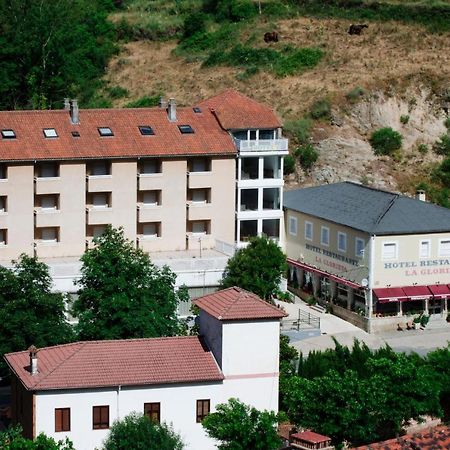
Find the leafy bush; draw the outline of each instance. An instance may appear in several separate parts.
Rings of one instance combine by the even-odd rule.
[[[389,127],[385,127],[387,128],[382,128],[372,133],[372,135],[369,141],[376,155],[390,155],[401,148],[403,138],[401,134]]]
[[[318,151],[310,144],[307,144],[299,147],[295,150],[295,154],[297,157],[302,167],[305,171],[309,171],[317,160],[319,155]]]
[[[197,33],[204,33],[206,30],[206,21],[208,16],[204,13],[200,11],[195,11],[185,17],[184,22],[184,37],[189,37],[194,35]]]
[[[445,134],[440,137],[440,139],[433,145],[433,149],[435,153],[439,155],[450,156],[450,136]]]
[[[447,129],[450,129],[450,116],[449,116],[445,119],[444,124]]]
[[[366,95],[366,91],[363,87],[357,86],[346,94],[346,96],[347,100],[351,103],[355,103],[361,99],[362,97]]]
[[[435,174],[439,180],[445,187],[450,188],[450,157],[447,157],[438,167],[435,172]]]
[[[309,142],[310,132],[312,125],[312,121],[308,118],[301,119],[288,121],[283,125],[283,130],[289,134],[300,144],[305,144]]]
[[[130,102],[125,105],[126,108],[137,108],[154,107],[159,105],[160,98],[159,94],[154,96],[146,96],[142,97],[137,100]]]
[[[410,116],[408,115],[401,115],[400,118],[400,122],[404,125],[405,125],[409,122]]]
[[[112,87],[107,89],[107,91],[109,95],[112,99],[116,99],[125,97],[129,95],[129,91],[127,89],[120,86],[114,86]]]
[[[426,144],[422,143],[420,144],[419,144],[417,148],[419,152],[420,153],[424,155],[425,154],[428,152],[428,146]]]
[[[228,20],[232,22],[237,22],[250,19],[257,14],[257,10],[253,2],[249,0],[218,0],[216,8],[216,16],[219,21]]]
[[[287,175],[288,175],[294,172],[295,170],[295,160],[293,156],[291,155],[287,155],[284,159],[284,174]]]
[[[324,120],[330,120],[331,118],[331,107],[330,102],[326,99],[322,99],[317,101],[312,105],[310,112],[311,117],[314,119],[319,120],[319,119]]]

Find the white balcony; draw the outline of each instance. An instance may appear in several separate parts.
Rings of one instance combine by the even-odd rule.
[[[288,152],[288,139],[283,138],[281,139],[253,140],[245,140],[235,139],[235,143],[239,152]]]
[[[206,220],[211,218],[212,211],[212,207],[211,203],[203,202],[198,202],[192,201],[188,203],[188,220],[194,221],[195,220]]]
[[[87,186],[88,192],[111,192],[113,189],[113,184],[112,175],[87,175]]]
[[[112,223],[113,219],[113,209],[107,206],[101,207],[88,206],[86,209],[87,211],[87,225],[101,225],[105,224]]]
[[[60,177],[41,177],[43,178],[35,177],[36,188],[35,192],[39,195],[44,194],[55,194],[61,191],[62,182]]]
[[[164,180],[162,173],[154,173],[150,174],[138,174],[138,186],[139,190],[161,190],[164,186]]]
[[[35,208],[35,226],[40,228],[41,227],[56,227],[61,226],[61,217],[60,210],[53,208]]]
[[[138,223],[155,222],[160,222],[162,219],[162,205],[153,205],[139,204],[138,207]]]

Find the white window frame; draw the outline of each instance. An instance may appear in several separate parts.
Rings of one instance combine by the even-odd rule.
[[[330,244],[330,228],[325,226],[321,226],[320,240],[321,244],[321,245],[326,246],[328,247]],[[324,238],[324,232],[326,231],[328,239],[328,242],[325,242],[323,238]]]
[[[394,260],[398,259],[399,244],[398,241],[383,241],[382,244],[382,259],[385,260]],[[395,253],[393,257],[387,257],[385,256],[385,252],[384,250],[386,245],[395,245]]]
[[[355,256],[361,258],[364,256],[364,250],[366,243],[364,239],[356,237],[355,240]],[[358,242],[361,242],[362,244],[362,248],[360,252],[358,252]]]
[[[339,232],[338,230],[337,237],[337,243],[338,251],[345,253],[347,252],[347,234],[343,232]],[[340,238],[343,237],[344,241],[344,247],[341,248],[340,245]]]
[[[419,258],[430,258],[431,250],[431,240],[429,239],[423,239],[425,240],[421,240],[419,244]],[[426,243],[428,244],[428,251],[426,255],[422,255],[422,244],[423,244]]]
[[[305,236],[305,240],[312,241],[314,236],[313,223],[308,221],[305,221],[305,230],[304,228]],[[308,233],[308,228],[311,232],[309,237]]]
[[[297,236],[298,228],[298,222],[296,217],[292,216],[288,216],[289,226],[289,234],[293,236]]]
[[[438,255],[438,256],[443,257],[445,257],[450,256],[450,245],[449,243],[449,247],[448,251],[444,252],[442,247],[442,243],[444,242],[448,242],[450,243],[450,237],[448,238],[444,238],[439,240]]]

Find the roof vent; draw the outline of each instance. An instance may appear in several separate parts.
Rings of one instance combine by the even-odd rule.
[[[168,104],[167,110],[169,121],[173,122],[177,120],[176,113],[176,103],[174,98],[170,98]]]
[[[36,375],[38,372],[38,363],[37,352],[38,352],[37,348],[33,345],[29,347],[28,352],[29,350],[30,364],[30,369],[31,375]]]
[[[74,99],[70,101],[70,113],[71,123],[74,124],[79,124],[79,112],[78,103],[76,99]]]
[[[159,106],[160,108],[165,109],[167,108],[167,102],[164,98],[164,97],[161,96],[159,102]]]
[[[70,110],[70,102],[69,98],[64,98],[64,110]]]
[[[416,195],[416,199],[422,201],[426,202],[426,194],[424,190],[417,190]]]

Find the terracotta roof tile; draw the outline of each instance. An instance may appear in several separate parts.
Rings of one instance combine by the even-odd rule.
[[[324,442],[329,441],[332,439],[328,437],[308,430],[307,431],[299,432],[292,435],[291,438],[299,439],[313,443],[320,443]]]
[[[428,430],[413,434],[403,436],[385,441],[362,446],[354,448],[353,450],[380,450],[384,449],[388,450],[419,449],[447,450],[450,449],[450,426],[437,426],[437,427],[428,429]]]
[[[220,381],[224,378],[212,354],[199,337],[195,336],[179,337],[79,342],[40,349],[37,354],[38,360],[38,374],[32,376],[29,370],[29,355],[27,351],[5,354],[5,360],[27,389],[36,391],[43,390],[89,388],[123,385],[145,385],[179,383],[188,383]]]
[[[0,160],[13,161],[52,159],[127,158],[125,157],[200,155],[232,155],[237,152],[229,134],[220,127],[212,113],[207,110],[199,114],[193,112],[192,108],[177,108],[177,122],[169,122],[165,109],[155,108],[143,108],[139,109],[95,109],[79,111],[80,124],[72,125],[68,110],[40,111],[0,111],[0,130],[11,129],[16,132],[17,139],[0,139]],[[138,127],[144,125],[152,126],[154,136],[142,136]],[[44,138],[43,128],[54,128],[59,135],[55,138]],[[194,130],[194,134],[182,134],[177,125],[189,124]],[[100,137],[98,127],[110,127],[114,136]],[[72,131],[79,131],[79,137],[72,136]]]
[[[213,111],[222,127],[226,130],[260,128],[276,128],[281,127],[281,123],[275,114],[272,109],[233,90],[229,89],[222,93],[209,99],[202,101],[199,105],[204,108],[208,108]]]
[[[202,297],[197,299],[193,302],[196,306],[205,311],[212,316],[220,320],[239,320],[262,319],[279,319],[288,315],[279,308],[273,306],[261,299],[256,295],[243,289],[236,287],[232,287]]]

